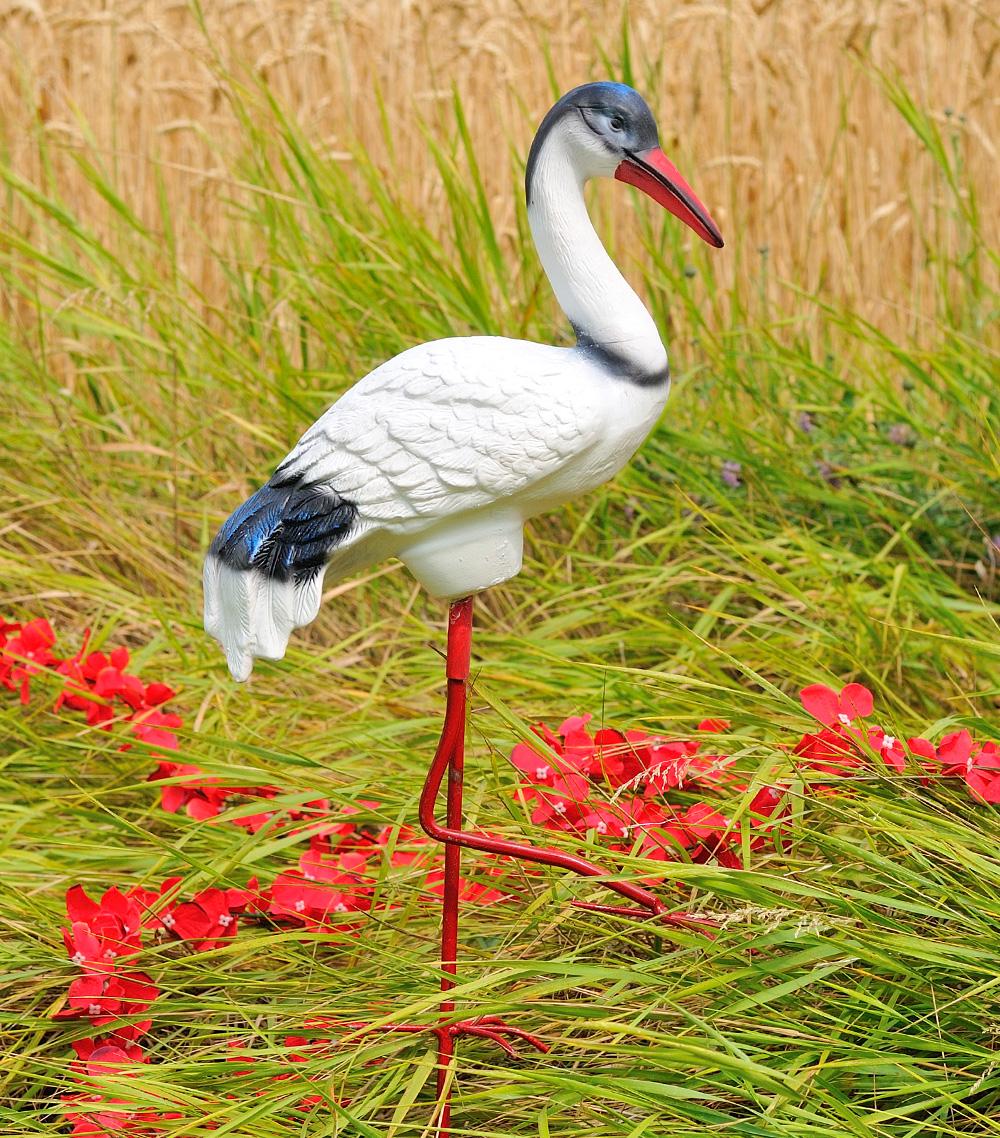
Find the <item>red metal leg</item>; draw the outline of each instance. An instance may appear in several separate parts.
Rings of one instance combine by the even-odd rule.
[[[464,755],[469,667],[471,661],[472,597],[451,604],[449,613],[446,671],[447,691],[445,730],[448,734],[447,765],[448,777],[446,814],[449,829],[461,829],[464,773]],[[441,1018],[446,1021],[455,1010],[454,1000],[446,997],[453,987],[457,966],[458,910],[461,846],[450,840],[445,844],[441,936],[442,1001],[440,1005]],[[454,1051],[454,1035],[449,1031],[438,1032],[439,1039],[437,1090],[440,1107],[439,1128],[446,1135],[450,1127],[450,1088],[446,1087]]]
[[[441,738],[421,794],[419,810],[420,824],[428,835],[446,845],[446,858],[454,851],[455,857],[454,893],[450,908],[447,884],[447,859],[442,944],[442,968],[454,974],[454,943],[446,940],[445,929],[457,931],[457,850],[464,847],[562,868],[587,877],[603,878],[601,884],[642,908],[610,906],[579,902],[578,906],[589,910],[643,918],[654,917],[664,922],[705,932],[717,926],[711,920],[673,913],[651,891],[631,882],[613,880],[603,867],[573,854],[548,847],[534,846],[461,830],[461,797],[468,676],[470,667],[473,601],[471,597],[452,604],[449,616],[447,667],[448,682],[446,712]],[[433,813],[446,769],[449,773],[447,826],[439,825]],[[446,979],[447,989],[453,985]]]
[[[577,902],[578,907],[594,911],[659,920],[708,933],[716,924],[709,920],[673,913],[651,892],[635,883],[613,880],[604,868],[578,856],[548,847],[532,846],[461,829],[465,735],[474,601],[471,597],[453,603],[449,609],[446,710],[441,736],[421,793],[418,818],[427,835],[445,844],[445,858],[441,933],[441,1021],[437,1027],[408,1024],[391,1024],[376,1028],[360,1023],[345,1023],[343,1027],[361,1031],[419,1033],[431,1031],[438,1037],[438,1064],[437,1087],[439,1110],[437,1129],[438,1138],[449,1138],[451,1121],[449,1074],[457,1036],[469,1035],[492,1040],[510,1055],[516,1054],[511,1042],[520,1040],[546,1053],[548,1046],[526,1030],[509,1026],[499,1016],[482,1016],[450,1023],[456,1005],[449,995],[455,985],[457,954],[461,848],[468,848],[562,868],[590,878],[602,878],[601,884],[640,908]],[[434,810],[446,770],[448,774],[446,826],[436,821]]]
[[[487,1015],[450,1023],[456,1004],[448,995],[455,985],[457,958],[461,847],[464,843],[449,837],[442,839],[445,844],[441,934],[441,1023],[432,1029],[422,1025],[392,1024],[376,1028],[360,1023],[344,1023],[344,1027],[361,1031],[419,1033],[433,1030],[438,1040],[437,1092],[439,1108],[437,1131],[439,1138],[449,1138],[451,1122],[451,1090],[449,1076],[457,1036],[468,1035],[491,1040],[512,1056],[517,1055],[511,1041],[521,1040],[543,1052],[548,1050],[547,1045],[527,1031],[507,1025],[500,1017]],[[461,834],[464,769],[464,749],[472,625],[472,597],[452,603],[449,611],[446,709],[443,729],[432,767],[438,773],[431,792],[431,812],[446,769],[448,773],[447,802],[447,828],[443,832]],[[421,821],[428,791],[426,783],[421,800]]]

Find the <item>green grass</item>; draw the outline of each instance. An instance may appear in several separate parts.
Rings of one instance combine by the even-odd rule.
[[[139,674],[179,685],[184,757],[214,774],[344,802],[377,798],[380,821],[410,820],[438,725],[443,614],[398,566],[385,566],[337,593],[280,664],[262,664],[248,687],[235,688],[200,625],[199,559],[214,529],[334,397],[377,361],[415,341],[476,330],[549,339],[560,323],[524,233],[509,243],[493,232],[458,118],[455,140],[428,139],[453,224],[453,241],[436,243],[359,152],[351,166],[323,161],[272,100],[229,84],[245,126],[241,196],[217,252],[228,303],[208,307],[186,281],[169,212],[149,227],[133,215],[95,152],[80,157],[107,221],[94,233],[49,178],[32,185],[0,169],[17,223],[0,244],[6,320],[0,331],[5,460],[0,469],[0,612],[51,616],[69,652],[84,629],[133,649]],[[887,92],[938,163],[969,240],[959,263],[927,266],[940,298],[939,322],[904,344],[788,284],[785,312],[762,311],[750,286],[719,295],[709,255],[657,217],[634,261],[670,342],[677,383],[664,419],[636,460],[611,486],[532,526],[524,574],[480,602],[468,815],[496,829],[526,831],[506,754],[529,722],[586,711],[613,725],[683,733],[708,714],[733,721],[727,744],[751,776],[788,772],[786,744],[808,726],[794,694],[806,682],[860,680],[874,689],[881,721],[899,736],[963,725],[995,738],[1000,694],[1000,524],[995,265],[947,148],[907,93],[889,84]],[[463,1005],[542,1031],[554,1053],[510,1064],[484,1045],[462,1044],[456,1118],[460,1133],[610,1138],[720,1134],[871,1138],[1000,1134],[1000,838],[996,812],[955,791],[923,788],[915,774],[872,776],[836,799],[801,792],[790,834],[744,872],[678,863],[669,876],[725,925],[715,942],[672,930],[657,936],[568,906],[595,889],[552,872],[531,880],[528,901],[465,914],[458,995]],[[434,1073],[423,1047],[404,1038],[352,1039],[309,1063],[320,1092],[346,1104],[310,1117],[289,1110],[303,1090],[279,1082],[281,1039],[311,1017],[433,1019],[437,981],[434,915],[405,876],[384,882],[392,908],[352,941],[249,928],[224,949],[197,956],[159,947],[142,958],[163,989],[148,1042],[153,1064],[119,1086],[141,1103],[184,1102],[178,1135],[426,1134]],[[1,698],[2,794],[0,1119],[6,1134],[54,1134],[60,1095],[71,1090],[69,1041],[86,1030],[50,1021],[74,973],[59,939],[65,889],[80,881],[93,891],[183,874],[190,888],[272,874],[295,857],[295,839],[164,815],[146,778],[151,760],[50,711],[55,685],[40,679],[30,708]],[[262,1060],[244,1077],[225,1059],[230,1038],[252,1038]],[[723,461],[740,462],[743,485],[731,489],[719,478]],[[768,259],[737,241],[732,257]]]

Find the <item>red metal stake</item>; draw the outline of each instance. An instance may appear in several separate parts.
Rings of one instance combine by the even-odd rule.
[[[419,1033],[430,1030],[438,1036],[438,1138],[449,1138],[451,1123],[451,1083],[449,1079],[457,1036],[468,1035],[491,1040],[512,1056],[516,1054],[511,1041],[523,1041],[545,1053],[549,1047],[526,1030],[507,1025],[499,1016],[483,1016],[452,1022],[455,1004],[449,993],[454,989],[457,961],[461,848],[465,847],[566,869],[586,877],[601,878],[601,884],[627,899],[632,906],[616,906],[574,901],[579,908],[631,917],[650,918],[710,934],[717,925],[711,920],[671,912],[651,891],[631,882],[614,880],[603,867],[573,854],[549,847],[529,845],[461,829],[464,768],[464,751],[473,619],[473,598],[453,602],[449,610],[446,709],[441,736],[420,796],[419,822],[427,834],[445,845],[445,855],[441,934],[441,987],[440,1020],[437,1027],[409,1024],[392,1024],[372,1029],[361,1023],[348,1023],[343,1026],[363,1031]],[[446,825],[438,824],[434,811],[446,770],[448,774]]]
[[[447,801],[447,823],[450,830],[461,830],[464,774],[464,756],[468,684],[471,653],[472,615],[473,602],[471,597],[451,604],[449,613],[446,671],[447,687],[445,725],[439,749],[445,749],[448,774]],[[449,840],[445,846],[441,938],[441,994],[446,997],[453,987],[457,966],[458,916],[461,844]],[[449,1070],[454,1053],[454,1036],[450,1031],[438,1032],[439,1041],[437,1091],[440,1108],[438,1124],[442,1135],[448,1135],[451,1118]],[[444,998],[440,1005],[441,1018],[446,1023],[455,1009],[454,999]]]
[[[578,856],[555,848],[529,845],[461,829],[461,798],[467,689],[471,650],[472,597],[453,603],[450,610],[447,663],[448,687],[445,719],[439,744],[422,790],[419,807],[419,821],[426,834],[446,845],[446,857],[457,846],[563,868],[584,876],[604,879],[601,884],[642,908],[608,906],[576,901],[578,907],[593,911],[645,918],[654,917],[664,922],[705,931],[716,927],[714,921],[671,912],[651,891],[633,883],[609,878],[607,869]],[[450,771],[446,827],[435,820],[434,809],[446,769]],[[448,905],[447,860],[443,928],[457,928],[457,869],[453,909]],[[442,963],[448,958],[444,951],[445,936],[443,931]]]
[[[440,1110],[438,1122],[440,1138],[449,1136],[451,1118],[449,1073],[456,1035],[469,1034],[492,1039],[511,1054],[513,1050],[505,1036],[517,1037],[546,1052],[549,1048],[529,1032],[507,1026],[499,1017],[486,1017],[450,1024],[455,1005],[448,994],[456,984],[460,854],[463,847],[563,868],[587,877],[602,878],[602,884],[641,908],[577,902],[578,907],[594,911],[659,920],[705,932],[716,926],[713,921],[672,913],[653,893],[637,884],[611,879],[604,868],[581,857],[553,848],[528,845],[461,829],[465,734],[473,618],[473,597],[454,602],[449,609],[446,712],[440,740],[420,797],[419,822],[428,835],[446,845],[441,934],[441,1025],[435,1030],[439,1041],[437,1087]],[[446,770],[448,774],[446,825],[442,826],[435,820],[434,809]]]

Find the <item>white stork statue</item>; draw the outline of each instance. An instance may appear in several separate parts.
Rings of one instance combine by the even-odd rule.
[[[256,658],[281,659],[291,632],[317,616],[324,578],[338,581],[390,556],[399,557],[431,594],[451,601],[508,580],[521,570],[524,521],[596,487],[614,475],[641,445],[664,407],[670,384],[667,354],[653,319],[606,252],[585,210],[584,183],[592,177],[614,177],[640,188],[717,248],[724,244],[715,223],[660,148],[654,117],[638,92],[619,83],[601,82],[582,85],[562,97],[546,115],[532,144],[525,172],[529,224],[546,274],[577,335],[576,347],[558,347],[500,337],[463,337],[418,344],[378,367],[350,388],[304,435],[266,484],[232,514],[212,543],[204,569],[205,627],[222,645],[234,678],[246,681]]]
[[[491,1039],[512,1053],[511,1038],[548,1050],[541,1040],[493,1015],[455,1021],[450,993],[456,974],[460,848],[467,847],[556,866],[592,878],[630,901],[631,908],[576,902],[586,908],[702,929],[712,921],[671,912],[651,891],[631,881],[609,880],[601,867],[565,850],[524,844],[461,828],[465,722],[474,594],[514,576],[521,568],[524,522],[607,481],[630,459],[656,422],[670,389],[667,355],[653,320],[603,248],[586,212],[583,184],[592,177],[611,176],[640,188],[716,248],[724,243],[710,215],[660,149],[653,114],[635,90],[615,82],[583,84],[561,98],[546,115],[531,146],[526,169],[527,216],[544,269],[577,335],[576,347],[563,348],[497,337],[454,338],[414,346],[377,368],[352,387],[309,429],[267,483],[231,515],[212,543],[205,565],[205,627],[222,645],[234,678],[246,681],[256,658],[281,659],[291,631],[317,616],[324,577],[342,579],[385,557],[397,556],[432,594],[450,601],[447,706],[441,739],[421,795],[420,820],[425,831],[445,844],[441,957],[442,1017],[437,1026],[398,1023],[378,1030],[434,1031],[438,1038],[438,1135],[450,1134],[450,1064],[459,1035]],[[447,823],[435,820],[434,804],[448,770]]]

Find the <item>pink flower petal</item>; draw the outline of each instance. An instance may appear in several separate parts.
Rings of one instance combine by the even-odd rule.
[[[808,713],[826,726],[831,726],[837,722],[837,718],[840,708],[840,701],[836,693],[826,685],[818,684],[801,689],[800,698],[804,708]]]
[[[957,732],[951,733],[943,737],[938,747],[938,756],[942,762],[952,765],[961,765],[966,763],[973,750],[973,740],[969,731],[964,729]]]
[[[859,718],[867,718],[873,713],[873,696],[870,690],[858,683],[850,683],[843,688],[840,694],[840,711],[853,721]]]

